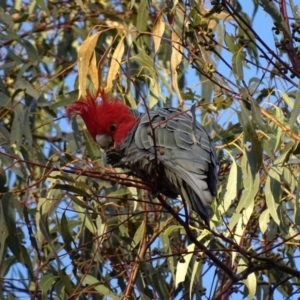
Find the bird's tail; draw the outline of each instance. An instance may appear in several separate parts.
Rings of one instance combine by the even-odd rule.
[[[213,214],[211,207],[213,196],[208,186],[208,178],[206,173],[201,174],[197,174],[189,172],[178,166],[175,167],[172,163],[168,163],[168,170],[166,170],[166,174],[171,183],[177,187],[178,193],[180,193],[182,197],[184,202],[188,204],[203,220],[209,227],[209,221]]]
[[[183,201],[189,201],[189,203],[192,209],[198,214],[208,227],[210,227],[210,225],[209,221],[213,214],[213,212],[210,206],[204,204],[203,202],[197,193],[193,190],[189,184],[184,181],[183,182],[181,189],[181,195],[183,199]]]

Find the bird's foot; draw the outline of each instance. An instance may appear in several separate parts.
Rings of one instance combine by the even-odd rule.
[[[121,158],[122,160],[122,156],[120,152],[114,148],[111,148],[107,150],[106,149],[106,153],[107,163],[111,165],[115,168],[120,167],[124,167],[124,163],[122,163]]]

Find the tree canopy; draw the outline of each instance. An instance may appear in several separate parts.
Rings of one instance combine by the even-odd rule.
[[[19,1],[0,0],[0,292],[0,299],[225,299],[234,295],[234,299],[272,299],[276,297],[291,299],[300,297],[299,244],[300,234],[299,185],[300,141],[299,119],[300,99],[299,83],[300,73],[300,24],[299,9],[292,0],[267,0],[157,1],[51,0]],[[181,199],[168,199],[159,194],[155,198],[151,193],[151,184],[128,175],[125,170],[111,168],[102,152],[88,133],[80,117],[70,121],[65,118],[65,107],[89,91],[96,92],[99,88],[133,108],[145,112],[156,107],[175,106],[191,112],[208,131],[216,144],[219,169],[218,193],[213,205],[214,215],[211,221],[211,229],[204,227],[192,213],[187,219]]]

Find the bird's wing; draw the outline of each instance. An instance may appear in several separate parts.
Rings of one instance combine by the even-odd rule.
[[[173,108],[163,108],[152,111],[142,116],[136,130],[134,137],[135,144],[140,151],[143,150],[153,153],[155,145],[157,149],[156,156],[159,161],[167,168],[178,174],[192,189],[200,198],[205,206],[209,206],[212,201],[212,197],[216,195],[217,175],[216,156],[215,149],[210,138],[204,128],[197,122],[193,122],[193,117],[187,113],[182,113],[181,110]],[[195,207],[193,208],[198,211]]]

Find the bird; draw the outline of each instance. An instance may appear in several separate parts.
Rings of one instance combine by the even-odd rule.
[[[66,108],[66,116],[72,118],[78,115],[82,118],[90,135],[106,153],[108,160],[113,167],[118,166],[128,169],[137,177],[148,182],[155,180],[157,192],[174,199],[180,195],[185,205],[197,213],[209,228],[209,221],[213,214],[211,206],[213,199],[216,195],[217,187],[217,158],[214,143],[202,125],[196,121],[193,115],[178,108],[169,107],[157,108],[142,113],[129,107],[117,98],[110,98],[102,89],[95,94],[88,92]]]

